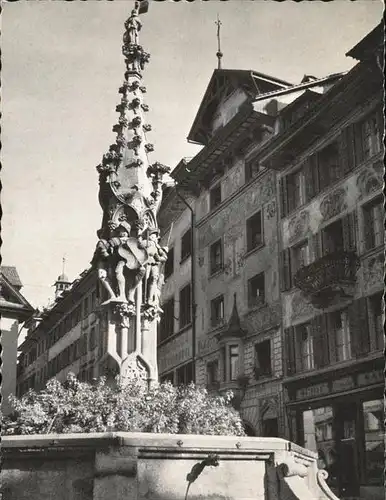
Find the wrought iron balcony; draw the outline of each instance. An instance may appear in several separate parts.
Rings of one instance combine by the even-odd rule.
[[[311,298],[312,302],[316,305],[322,305],[336,298],[337,294],[347,296],[348,289],[356,282],[356,276],[360,263],[358,258],[355,252],[347,252],[339,251],[324,256],[310,264],[301,268],[295,273],[294,280],[294,284],[304,293]]]

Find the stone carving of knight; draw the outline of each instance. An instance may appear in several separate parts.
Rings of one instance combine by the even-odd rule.
[[[98,276],[102,285],[107,292],[108,297],[105,303],[112,301],[134,303],[134,296],[136,288],[146,272],[144,265],[147,259],[147,253],[138,246],[138,242],[136,238],[130,237],[131,230],[131,226],[128,222],[124,221],[114,228],[115,236],[107,240],[99,240],[92,262],[96,267],[98,271]],[[116,287],[112,287],[111,278],[115,278]]]

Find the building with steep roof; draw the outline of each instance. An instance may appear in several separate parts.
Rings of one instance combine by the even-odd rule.
[[[16,267],[12,266],[0,266],[0,322],[2,353],[2,374],[1,395],[2,397],[1,410],[5,415],[11,411],[11,407],[8,401],[9,395],[16,395],[17,363],[17,349],[19,333],[24,323],[30,318],[35,310],[21,292],[22,284],[18,273]]]
[[[272,86],[259,93],[258,77],[234,70],[215,70],[188,137],[205,147],[192,159],[180,162],[172,173],[178,186],[165,197],[161,210],[160,226],[177,250],[167,275],[159,341],[160,376],[178,384],[186,370],[197,383],[217,392],[232,389],[249,433],[283,436],[320,452],[332,471],[337,458],[342,465],[329,481],[340,497],[381,499],[382,456],[383,328],[383,300],[384,246],[382,182],[383,160],[382,76],[379,63],[383,51],[381,25],[346,54],[359,60],[351,71],[317,79],[306,75],[300,84],[292,85],[265,76]],[[181,292],[189,282],[194,282],[186,300]],[[181,321],[181,310],[189,307],[188,322]],[[179,196],[183,196],[193,211],[193,223],[190,212]],[[182,256],[187,253],[192,262],[187,265]]]

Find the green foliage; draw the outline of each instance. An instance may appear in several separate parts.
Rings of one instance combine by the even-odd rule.
[[[10,397],[15,411],[2,421],[2,431],[4,435],[18,434],[75,433],[86,432],[127,431],[138,432],[228,435],[244,435],[243,425],[239,414],[231,405],[232,393],[228,393],[224,396],[212,396],[204,389],[198,388],[193,385],[174,387],[168,382],[150,389],[143,382],[132,380],[123,384],[118,381],[109,385],[103,377],[93,384],[79,382],[73,374],[69,374],[64,385],[55,379],[48,381],[46,388],[38,393],[31,390],[20,398]]]

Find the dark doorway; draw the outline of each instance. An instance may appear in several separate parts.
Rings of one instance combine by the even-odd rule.
[[[271,419],[267,419],[263,420],[262,424],[262,428],[263,436],[266,437],[278,437],[278,420],[277,418],[273,418]]]
[[[354,403],[335,407],[336,443],[337,458],[339,465],[338,474],[339,496],[357,496],[359,493],[359,481],[360,479],[355,471],[359,471],[358,462],[358,447],[357,424],[357,417],[358,413],[356,404]]]
[[[256,434],[252,426],[249,424],[245,422],[243,422],[244,428],[244,430],[247,436],[253,437],[257,435]]]

